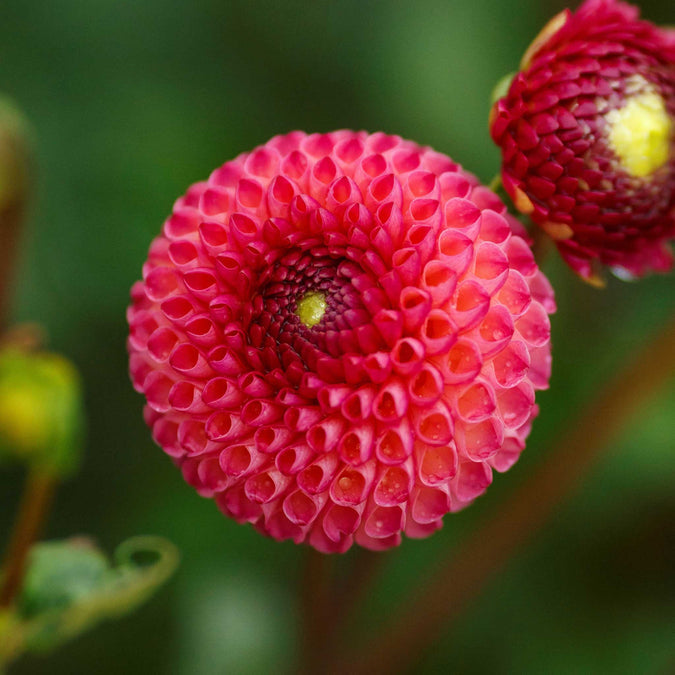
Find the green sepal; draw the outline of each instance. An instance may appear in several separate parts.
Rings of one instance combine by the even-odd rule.
[[[491,92],[491,105],[493,105],[500,99],[506,96],[513,80],[517,73],[518,72],[511,72],[500,79]]]

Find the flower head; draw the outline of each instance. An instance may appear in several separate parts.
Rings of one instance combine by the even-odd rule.
[[[155,439],[181,468],[186,480],[230,516],[280,540],[305,541],[323,552],[346,551],[354,542],[376,550],[398,545],[402,533],[421,538],[439,528],[443,514],[462,508],[485,490],[495,469],[503,472],[517,460],[537,411],[533,392],[547,386],[550,372],[549,312],[554,309],[553,292],[500,200],[447,157],[396,136],[340,131],[324,135],[297,133],[280,136],[222,166],[178,200],[159,237],[152,244],[141,282],[132,288],[130,366],[134,386],[147,397],[146,417]]]
[[[598,263],[606,264],[623,276],[639,276],[649,271],[665,271],[673,265],[668,240],[675,236],[675,31],[666,31],[638,18],[637,8],[615,0],[587,0],[574,14],[567,10],[552,19],[525,54],[520,71],[512,81],[508,93],[494,104],[490,126],[492,136],[503,152],[502,181],[516,206],[553,236],[563,257],[576,272],[589,279],[596,278]]]

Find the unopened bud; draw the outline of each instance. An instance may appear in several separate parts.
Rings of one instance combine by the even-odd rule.
[[[69,474],[78,466],[82,442],[83,418],[80,380],[75,367],[60,355],[44,352],[29,353],[13,347],[5,347],[0,352],[0,458],[15,458],[61,477]]]

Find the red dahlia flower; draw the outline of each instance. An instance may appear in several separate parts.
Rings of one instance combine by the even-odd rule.
[[[207,182],[194,184],[176,204],[160,235],[152,244],[142,280],[132,288],[129,348],[133,385],[147,397],[146,417],[155,438],[201,495],[214,498],[223,512],[279,540],[305,541],[323,552],[346,551],[354,542],[376,550],[398,545],[402,532],[420,538],[439,528],[443,514],[462,508],[487,489],[493,468],[504,472],[518,459],[537,409],[533,392],[547,386],[550,372],[549,312],[554,308],[552,291],[524,239],[514,232],[500,200],[445,156],[395,136],[341,131],[325,135],[296,133],[278,137],[214,171]]]
[[[490,133],[503,152],[502,181],[517,208],[553,236],[563,257],[575,271],[588,279],[596,279],[597,262],[607,264],[624,276],[639,276],[651,270],[664,271],[673,266],[668,240],[675,236],[675,31],[662,30],[638,18],[638,9],[614,0],[588,0],[573,14],[568,9],[554,18],[530,47],[505,97],[496,102],[491,115]]]

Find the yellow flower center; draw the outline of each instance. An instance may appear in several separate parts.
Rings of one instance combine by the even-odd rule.
[[[663,98],[651,89],[630,97],[622,108],[610,111],[607,115],[609,126],[608,138],[610,146],[618,157],[622,167],[633,176],[642,178],[650,175],[668,161],[671,142],[672,122],[666,110]]]
[[[326,310],[326,302],[323,294],[315,292],[309,292],[298,302],[296,312],[302,323],[306,326],[310,328],[314,326],[320,322],[324,315]]]

